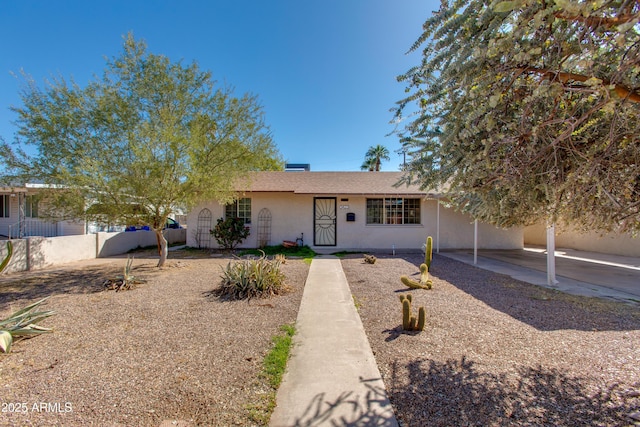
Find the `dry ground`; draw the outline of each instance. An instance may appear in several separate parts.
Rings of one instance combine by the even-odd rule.
[[[43,326],[52,326],[56,332],[17,343],[9,355],[0,355],[0,399],[3,411],[0,415],[0,425],[131,426],[158,426],[163,420],[184,420],[193,425],[225,426],[250,425],[246,405],[257,401],[264,392],[264,387],[258,377],[264,355],[271,348],[271,336],[278,334],[280,325],[295,322],[308,267],[302,260],[288,260],[283,268],[293,292],[265,300],[226,302],[207,295],[219,284],[221,268],[229,259],[176,259],[179,255],[172,252],[168,267],[161,271],[154,267],[157,260],[135,259],[133,274],[148,280],[133,290],[123,292],[103,291],[102,284],[105,279],[121,273],[125,259],[105,259],[73,264],[54,270],[6,275],[0,278],[0,318],[44,296],[52,296],[44,308],[53,309],[57,314],[43,322]],[[191,258],[194,254],[186,252],[181,257]]]
[[[401,328],[401,306],[398,295],[407,291],[398,278],[403,274],[416,274],[423,257],[379,258],[376,264],[365,264],[361,256],[349,256],[342,264],[391,400],[401,425],[414,427],[431,426],[618,426],[633,425],[635,418],[640,420],[640,310],[636,307],[590,298],[572,296],[527,284],[437,255],[432,266],[434,289],[412,291],[414,313],[421,304],[427,311],[426,327],[422,333],[402,333]]]
[[[0,355],[0,401],[6,409],[9,403],[27,403],[27,413],[0,413],[0,425],[36,425],[157,426],[164,420],[186,420],[192,425],[230,426],[250,424],[245,406],[258,398],[264,389],[257,377],[261,361],[280,325],[295,321],[308,266],[301,261],[288,261],[284,268],[293,291],[285,296],[248,302],[224,302],[206,295],[218,284],[220,268],[228,259],[178,259],[174,252],[168,268],[158,271],[153,260],[135,260],[133,272],[149,281],[130,292],[102,292],[103,279],[119,274],[125,259],[108,259],[70,265],[62,269],[8,275],[0,278],[0,317],[43,296],[52,295],[46,306],[59,313],[43,323],[56,329],[54,333],[18,343],[10,355]],[[401,274],[417,274],[421,257],[378,258],[376,265],[364,264],[361,255],[342,259],[344,269],[396,413],[403,426],[449,426],[632,425],[634,415],[640,418],[640,310],[636,307],[568,295],[529,285],[439,256],[433,264],[434,290],[413,292],[415,308],[423,304],[427,310],[427,325],[424,333],[402,333],[399,294],[406,292],[398,279]]]

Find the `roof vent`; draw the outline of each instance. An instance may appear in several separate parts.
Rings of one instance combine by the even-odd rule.
[[[286,163],[285,166],[285,171],[291,171],[295,172],[300,171],[310,171],[310,164],[294,163]]]

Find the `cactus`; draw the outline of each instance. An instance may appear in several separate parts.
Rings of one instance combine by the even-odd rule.
[[[432,282],[429,278],[428,272],[428,268],[426,264],[421,264],[420,269],[420,282],[412,279],[405,275],[401,276],[401,282],[406,286],[412,289],[432,289]]]
[[[412,331],[420,331],[424,330],[425,323],[426,319],[426,312],[424,307],[420,307],[418,311],[418,318],[412,315],[411,302],[412,304],[412,295],[410,294],[405,295],[400,295],[399,297],[402,304],[402,322],[403,330]]]
[[[428,266],[425,264],[421,264],[420,267],[420,283],[424,285],[428,285],[429,290],[431,287],[432,282],[429,278],[428,270]]]
[[[13,246],[11,241],[7,241],[7,255],[0,265],[0,273],[1,273],[5,270],[9,263],[11,259],[13,252]]]
[[[427,236],[426,242],[424,246],[425,254],[425,262],[420,265],[420,282],[414,280],[405,275],[401,276],[401,282],[406,286],[412,289],[431,289],[433,282],[429,278],[429,273],[432,260],[432,242],[433,240],[431,236]]]
[[[424,330],[424,328],[426,320],[426,312],[425,308],[421,306],[418,311],[418,320],[416,328],[419,332],[420,331]]]
[[[406,299],[402,301],[402,320],[403,328],[404,330],[408,330],[410,329],[411,307],[411,302],[407,299]]]
[[[377,260],[377,259],[374,255],[370,255],[366,254],[365,253],[364,258],[365,263],[374,264]]]
[[[426,241],[425,252],[425,260],[424,265],[425,263],[429,272],[431,268],[432,256],[432,237],[428,236]]]

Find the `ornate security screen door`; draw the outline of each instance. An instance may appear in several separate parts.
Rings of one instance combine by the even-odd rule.
[[[336,197],[314,197],[314,245],[319,246],[336,246]]]

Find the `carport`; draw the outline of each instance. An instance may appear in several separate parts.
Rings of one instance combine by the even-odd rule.
[[[557,248],[555,252],[556,275],[557,283],[549,285],[547,275],[547,250],[543,247],[526,247],[521,250],[477,250],[477,267],[508,275],[518,280],[559,290],[571,294],[605,298],[640,303],[640,258],[581,251],[570,249]],[[469,264],[474,264],[474,249],[449,251],[441,250],[440,254]]]

